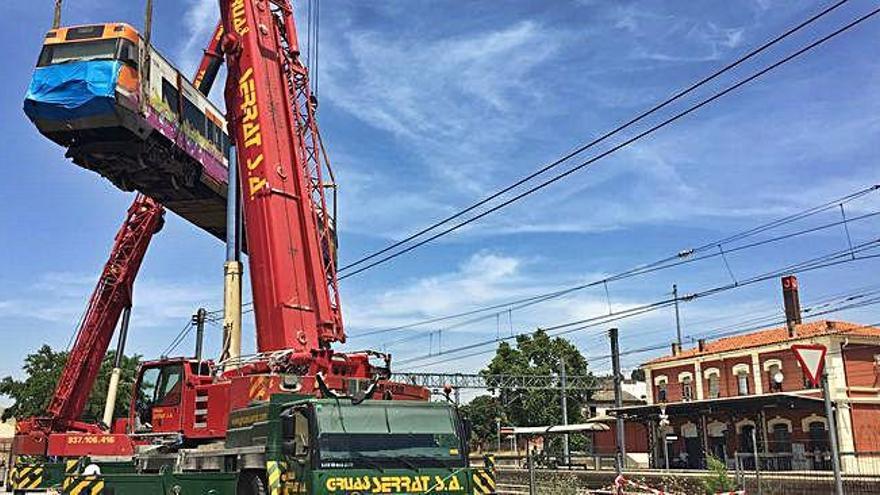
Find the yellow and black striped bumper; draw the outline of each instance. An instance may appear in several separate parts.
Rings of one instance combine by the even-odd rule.
[[[65,478],[65,486],[63,492],[66,495],[99,495],[103,492],[105,485],[104,479],[99,476],[79,476],[75,477]]]
[[[45,468],[41,465],[23,465],[16,466],[11,469],[9,474],[8,485],[12,490],[34,490],[40,488],[44,480]]]
[[[494,495],[496,492],[496,480],[495,461],[493,456],[486,456],[484,459],[484,468],[475,468],[472,473],[473,495]]]

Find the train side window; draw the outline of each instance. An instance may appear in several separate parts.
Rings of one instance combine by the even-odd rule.
[[[206,117],[198,108],[195,104],[191,102],[188,98],[184,97],[183,100],[183,116],[184,122],[189,123],[198,133],[205,137],[206,121]]]
[[[230,155],[231,143],[227,134],[221,130],[221,150],[228,161]]]
[[[179,109],[180,97],[179,92],[175,86],[170,82],[163,78],[162,81],[162,99],[170,108],[174,114],[179,114]]]
[[[138,50],[135,44],[129,40],[125,39],[121,39],[120,41],[117,58],[121,61],[137,69],[139,59]]]
[[[220,148],[220,130],[218,126],[214,122],[209,119],[207,123],[208,134],[207,137],[212,144],[217,147],[218,151]]]

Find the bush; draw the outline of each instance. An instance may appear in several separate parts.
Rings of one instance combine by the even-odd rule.
[[[702,482],[707,495],[713,495],[718,493],[734,491],[736,488],[736,484],[730,477],[726,466],[724,462],[713,456],[707,458],[708,469],[712,474]]]

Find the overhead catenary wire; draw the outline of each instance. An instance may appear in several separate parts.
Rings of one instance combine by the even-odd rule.
[[[783,64],[872,16],[874,12],[815,42],[804,49],[789,56],[692,108],[662,123],[610,150],[568,171],[538,185],[480,214],[392,254],[349,273],[343,273],[352,269],[419,238],[483,206],[575,157],[661,110],[729,71],[737,67],[833,11],[844,4],[848,0],[841,0],[807,19],[727,65],[700,80],[633,118],[530,174],[463,209],[422,229],[415,233],[380,250],[363,257],[340,268],[341,280],[362,272],[391,260],[463,227],[535,192],[638,140],[700,108]]]
[[[176,349],[181,344],[193,327],[191,319],[180,331],[177,335],[160,355],[167,356]]]
[[[810,259],[744,279],[737,284],[726,284],[680,297],[679,301],[692,301],[773,279],[785,274],[802,273],[852,262],[878,258],[880,254],[874,254],[850,258],[851,249],[845,249]],[[572,333],[596,326],[609,323],[607,314],[540,328],[552,336],[558,336]],[[420,361],[442,355],[458,353],[533,334],[535,332],[523,332],[510,337],[485,340],[445,350],[430,356],[422,355],[402,360],[397,363],[404,364]],[[612,316],[613,321],[629,318],[671,306],[676,299],[666,298],[661,300],[627,309]],[[880,238],[856,246],[852,252],[861,253],[880,247]],[[431,363],[429,366],[461,359],[458,357]]]
[[[705,243],[695,248],[684,249],[674,254],[649,263],[645,263],[604,278],[553,291],[444,316],[436,317],[393,327],[369,331],[349,336],[353,339],[420,327],[476,315],[495,310],[513,311],[538,304],[583,290],[612,282],[659,271],[720,256],[720,252],[712,251],[707,255],[695,256],[700,253],[714,249],[716,246],[743,240],[747,238],[796,221],[801,220],[863,197],[871,193],[880,191],[880,185],[873,185],[824,203],[748,229],[712,242]],[[730,248],[727,252],[733,253],[775,242],[840,226],[843,220],[822,225]],[[449,326],[448,330],[494,317],[494,313],[488,316],[473,318],[463,323]],[[846,222],[857,222],[878,216],[878,211],[850,218]]]
[[[731,249],[728,253],[733,253],[811,233],[839,226],[848,222],[864,220],[878,216],[880,212],[872,212],[844,221],[838,221],[823,225],[758,241]],[[667,265],[652,267],[649,271],[635,272],[626,277],[650,273],[712,258],[722,255],[727,270],[730,274],[734,285],[740,283],[732,275],[732,271],[723,250],[716,252]],[[451,330],[487,320],[501,313],[496,313],[467,320],[444,328],[443,330]],[[512,307],[513,310],[518,310],[538,304],[559,296],[553,295]],[[419,338],[422,335],[412,335],[386,343],[388,347]],[[610,280],[604,279],[579,286],[578,289],[597,286]],[[568,289],[563,296],[572,293],[573,289]],[[609,309],[609,315],[614,314]],[[852,244],[850,244],[850,252],[852,249]],[[612,280],[620,280],[618,277]]]
[[[774,319],[764,323],[751,325],[751,321],[737,325],[734,330],[725,330],[726,327],[688,336],[692,338],[720,338],[768,328],[774,326],[784,324],[786,320],[778,318],[778,311]],[[853,304],[811,313],[808,318],[814,319],[818,317],[849,309],[872,306],[880,303],[879,297]],[[423,369],[450,362],[495,352],[493,348],[453,358],[448,358],[421,365]],[[665,343],[641,347],[621,352],[621,356],[632,355],[666,349],[669,343]],[[592,365],[605,359],[611,359],[611,354],[601,354],[599,355],[589,355],[584,358]],[[818,308],[815,306],[810,306],[803,311],[810,312]],[[604,338],[604,329],[599,335]],[[746,323],[750,326],[743,327]],[[866,326],[877,326],[875,324]]]

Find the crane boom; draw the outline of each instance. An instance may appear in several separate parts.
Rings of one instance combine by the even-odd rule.
[[[161,229],[164,221],[164,208],[151,198],[138,194],[128,211],[126,219],[116,235],[113,247],[89,302],[75,341],[46,412],[54,423],[53,430],[77,429],[77,421],[82,413],[100,368],[100,364],[108,349],[114,328],[123,310],[131,304],[133,284],[153,235]]]
[[[244,209],[256,322],[258,352],[289,351],[304,353],[325,349],[333,342],[344,342],[345,338],[337,288],[334,222],[325,197],[325,176],[331,177],[315,119],[315,100],[310,93],[307,68],[301,63],[292,8],[288,0],[220,0],[224,36],[222,47],[227,57],[229,74],[226,90],[227,115],[236,146],[244,200]]]

